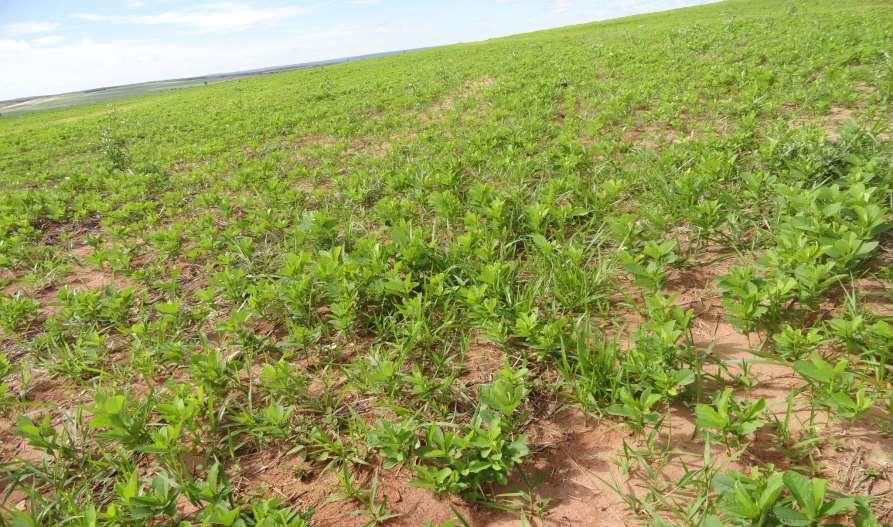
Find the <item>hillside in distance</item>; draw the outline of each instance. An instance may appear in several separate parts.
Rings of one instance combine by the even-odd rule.
[[[50,109],[61,109],[86,104],[107,102],[116,100],[212,83],[237,80],[255,76],[337,64],[366,59],[400,54],[415,50],[403,50],[348,57],[288,65],[260,68],[235,72],[211,74],[184,78],[170,79],[96,88],[50,95],[27,97],[4,101],[0,101],[0,115],[16,115]]]
[[[893,522],[893,384],[893,164],[890,129],[893,82],[893,8],[880,0],[732,1],[303,70],[0,118],[0,525],[438,526],[579,525],[878,525]]]

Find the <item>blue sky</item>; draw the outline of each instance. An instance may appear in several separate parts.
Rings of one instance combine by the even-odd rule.
[[[50,94],[119,84],[242,70],[378,52],[472,41],[539,29],[704,3],[700,0],[343,0],[314,1],[258,0],[207,1],[197,0],[80,0],[0,0],[0,100],[26,96]]]

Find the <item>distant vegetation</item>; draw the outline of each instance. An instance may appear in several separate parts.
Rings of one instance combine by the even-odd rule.
[[[215,525],[238,526],[574,524],[579,525],[878,525],[893,520],[893,375],[893,161],[889,127],[893,94],[893,11],[887,1],[735,1],[208,86],[0,119],[0,525]]]
[[[37,111],[66,108],[79,105],[111,101],[123,98],[139,96],[191,86],[207,84],[207,80],[196,78],[196,79],[153,82],[93,90],[88,90],[55,95],[20,99],[0,102],[0,115],[7,116],[18,115]],[[225,79],[212,79],[218,81]]]
[[[357,60],[401,54],[407,51],[394,51],[360,56],[249,70],[244,71],[147,82],[116,86],[102,87],[85,90],[45,96],[27,97],[0,102],[0,116],[18,115],[43,110],[68,108],[73,106],[111,101],[178,89],[181,88],[242,79],[254,76],[342,63]]]

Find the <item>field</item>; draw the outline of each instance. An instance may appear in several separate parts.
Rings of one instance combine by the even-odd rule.
[[[734,1],[603,22],[0,119],[0,525],[438,526],[571,525],[879,525],[893,521],[893,140],[893,8],[884,0]]]
[[[200,79],[182,80],[163,81],[117,87],[112,87],[94,91],[85,91],[25,99],[20,99],[0,102],[0,115],[10,116],[45,110],[65,108],[74,106],[142,95],[184,87],[208,83]]]
[[[194,86],[226,81],[249,78],[254,76],[347,62],[375,57],[387,56],[404,53],[403,51],[370,54],[357,57],[351,57],[283,66],[264,68],[246,71],[147,82],[125,85],[106,87],[46,96],[30,97],[0,102],[0,115],[11,116],[45,110],[65,108],[92,103],[100,103]]]

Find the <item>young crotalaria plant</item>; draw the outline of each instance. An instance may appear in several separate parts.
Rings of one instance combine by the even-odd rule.
[[[759,429],[766,424],[764,416],[766,409],[766,402],[764,398],[751,402],[741,402],[734,398],[731,388],[727,388],[715,397],[712,405],[698,404],[695,409],[697,427],[709,435],[714,436],[728,445],[739,442]]]
[[[795,471],[778,472],[771,466],[763,468],[754,468],[749,475],[734,471],[716,476],[713,480],[713,489],[719,498],[716,504],[717,515],[711,519],[711,525],[771,526],[775,525],[798,526],[818,526],[857,510],[855,523],[859,526],[879,526],[880,524],[867,506],[864,498],[849,497],[827,492],[827,480],[815,478],[811,479]]]

